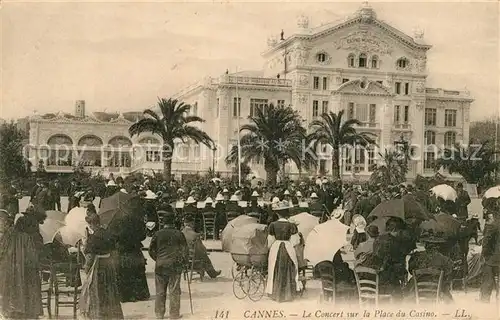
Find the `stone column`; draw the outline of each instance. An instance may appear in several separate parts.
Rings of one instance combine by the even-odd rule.
[[[411,107],[412,111],[411,115],[414,120],[412,123],[412,139],[411,144],[415,147],[417,151],[415,164],[416,170],[415,175],[419,174],[423,174],[424,170],[424,165],[423,167],[425,152],[424,154],[425,148],[424,134],[425,130],[425,100],[414,101],[414,103]]]

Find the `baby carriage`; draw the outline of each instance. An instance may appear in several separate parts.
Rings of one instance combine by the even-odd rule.
[[[249,224],[238,228],[237,232],[234,233],[231,245],[231,254],[234,264],[232,272],[233,276],[233,292],[236,298],[243,299],[247,297],[253,301],[259,301],[264,294],[266,285],[268,252],[267,245],[267,229],[265,225],[259,224]]]

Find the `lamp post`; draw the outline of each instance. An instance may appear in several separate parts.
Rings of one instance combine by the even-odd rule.
[[[212,169],[215,174],[215,161],[217,148],[214,145],[212,148]]]

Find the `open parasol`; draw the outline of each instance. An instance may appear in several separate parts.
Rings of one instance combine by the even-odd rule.
[[[104,227],[108,227],[113,221],[121,218],[132,213],[134,206],[132,202],[134,200],[134,196],[122,192],[118,192],[113,195],[102,200],[101,205],[99,212],[101,223]]]
[[[343,224],[336,219],[331,219],[324,223],[315,226],[305,241],[305,245],[304,256],[311,264],[315,265],[323,261],[331,261],[338,250],[348,243],[346,238],[346,234],[349,227]]]
[[[232,240],[230,246],[230,252],[236,254],[246,254],[259,255],[268,253],[267,242],[267,226],[263,224],[253,223],[237,227],[237,231],[232,236]]]
[[[315,226],[319,224],[319,218],[305,212],[304,212],[293,216],[289,218],[289,221],[297,225],[298,230],[302,235],[302,236],[306,239],[310,232],[313,230]]]
[[[230,221],[222,231],[221,238],[222,250],[226,252],[230,252],[231,243],[233,234],[237,231],[238,227],[250,224],[256,224],[259,222],[256,218],[245,215],[241,215]]]
[[[450,215],[445,213],[440,213],[435,215],[435,220],[425,221],[421,223],[420,227],[423,231],[427,230],[431,230],[435,233],[442,233],[447,238],[452,238],[458,236],[460,231],[461,223]]]
[[[500,198],[500,186],[490,187],[484,194],[483,197],[484,199],[495,198]]]
[[[433,219],[432,215],[428,212],[426,208],[416,201],[413,197],[409,196],[405,196],[400,199],[393,199],[385,201],[376,206],[369,215],[368,217],[372,217],[374,216],[379,218],[384,217],[394,217],[399,218],[403,220],[413,219],[422,220],[428,220]]]
[[[446,184],[440,184],[430,189],[430,192],[436,196],[436,197],[441,198],[444,200],[455,201],[457,198],[457,194],[456,190],[452,187]]]
[[[59,231],[65,224],[63,220],[59,220],[47,217],[42,224],[39,225],[39,231],[43,239],[43,243],[45,244],[54,242],[53,241],[55,236]]]

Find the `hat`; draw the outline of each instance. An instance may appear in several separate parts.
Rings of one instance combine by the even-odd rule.
[[[476,218],[477,219],[479,217],[477,213],[476,213],[474,214],[473,214],[472,218]]]
[[[190,214],[187,214],[184,218],[184,222],[187,223],[193,223],[195,220],[194,216]]]
[[[205,201],[205,203],[213,203],[213,201],[211,197],[207,197]]]
[[[278,197],[274,197],[272,200],[272,204],[276,204],[280,202],[279,198]]]
[[[110,180],[106,185],[106,187],[108,187],[117,186],[114,180]]]
[[[329,182],[328,181],[326,178],[325,178],[323,178],[321,182],[324,184]]]
[[[303,196],[301,192],[302,191],[297,191],[295,196],[298,197],[303,197]]]
[[[455,214],[452,214],[453,219],[454,218],[458,218],[459,217]]]
[[[189,204],[194,203],[196,202],[194,198],[191,196],[189,196],[185,203]]]
[[[236,202],[240,200],[238,199],[237,195],[233,195],[230,197],[230,201],[236,201]]]
[[[365,229],[367,234],[372,238],[378,237],[379,235],[379,231],[378,226],[374,225],[370,225]]]
[[[341,220],[344,215],[345,211],[342,209],[336,209],[332,211],[331,216],[334,219]]]
[[[259,197],[259,195],[257,191],[253,191],[253,194],[252,192],[251,197]]]
[[[224,199],[223,195],[220,193],[218,193],[215,199],[217,201],[223,201]]]
[[[128,194],[128,193],[125,188],[121,188],[123,189],[120,189],[120,192]]]
[[[229,190],[226,188],[224,188],[222,192],[223,193],[229,193]]]
[[[156,199],[157,197],[157,196],[153,191],[149,190],[147,190],[146,193],[145,199],[152,200]]]
[[[317,194],[314,192],[313,192],[310,197],[311,198],[318,198]]]
[[[445,243],[446,241],[444,238],[443,233],[441,232],[435,233],[431,231],[422,233],[420,240],[420,241],[426,243]]]
[[[180,187],[177,191],[177,193],[182,193],[185,191],[181,188]]]
[[[238,191],[235,191],[234,195],[239,195],[237,196],[241,195],[241,191],[240,190],[236,190]]]
[[[88,202],[92,202],[95,198],[95,196],[93,192],[89,192],[85,193],[85,194],[83,198],[84,201]]]
[[[274,204],[272,209],[275,211],[279,211],[286,210],[290,208],[290,205],[288,201],[284,200]]]
[[[284,195],[290,195],[290,194],[289,190],[285,190]]]

